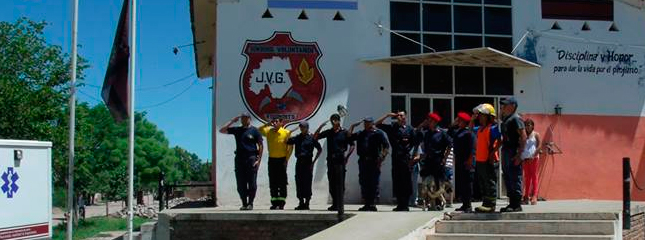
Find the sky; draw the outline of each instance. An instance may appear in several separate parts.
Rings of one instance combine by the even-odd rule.
[[[173,47],[192,43],[193,39],[191,30],[189,6],[189,0],[141,0],[136,2],[138,7],[138,40],[136,60],[136,81],[135,110],[146,111],[148,119],[155,123],[166,135],[172,147],[176,145],[195,153],[202,159],[210,158],[211,106],[211,79],[197,79],[195,72],[194,52],[192,47],[182,47],[176,56],[173,52]],[[84,86],[79,89],[78,99],[94,106],[101,101],[99,87],[102,85],[123,0],[79,0],[78,33],[79,55],[88,60],[90,68],[85,71]],[[44,21],[49,24],[44,30],[47,43],[61,46],[65,53],[71,53],[71,44],[72,0],[1,0],[0,5],[0,21],[15,22],[18,18],[25,17],[35,21]],[[181,79],[176,84],[166,85]]]

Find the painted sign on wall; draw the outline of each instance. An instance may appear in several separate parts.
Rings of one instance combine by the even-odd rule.
[[[241,53],[246,57],[246,63],[240,78],[240,87],[241,95],[246,107],[255,117],[264,122],[280,117],[291,123],[311,118],[318,110],[325,96],[326,81],[318,63],[322,54],[316,42],[301,42],[294,40],[289,32],[276,32],[268,39],[259,41],[247,40]]]

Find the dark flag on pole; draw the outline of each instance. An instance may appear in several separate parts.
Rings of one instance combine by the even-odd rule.
[[[102,98],[112,115],[117,121],[121,121],[127,119],[129,102],[128,95],[129,88],[128,79],[128,73],[130,53],[129,42],[129,7],[128,0],[124,0],[117,28],[107,69],[102,89]]]

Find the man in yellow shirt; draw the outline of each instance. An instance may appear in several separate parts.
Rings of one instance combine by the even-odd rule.
[[[269,173],[269,180],[271,199],[271,210],[279,209],[283,211],[287,195],[287,168],[288,158],[291,154],[292,147],[286,143],[289,138],[291,133],[291,132],[284,128],[285,122],[283,118],[277,118],[259,128],[260,132],[267,140],[269,155],[268,169]]]

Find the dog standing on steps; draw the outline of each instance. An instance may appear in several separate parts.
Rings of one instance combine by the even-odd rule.
[[[443,210],[446,201],[444,197],[445,190],[444,186],[445,186],[444,182],[437,180],[431,175],[430,175],[423,178],[423,180],[420,184],[419,189],[421,197],[422,205],[422,209],[425,211],[439,211]]]

